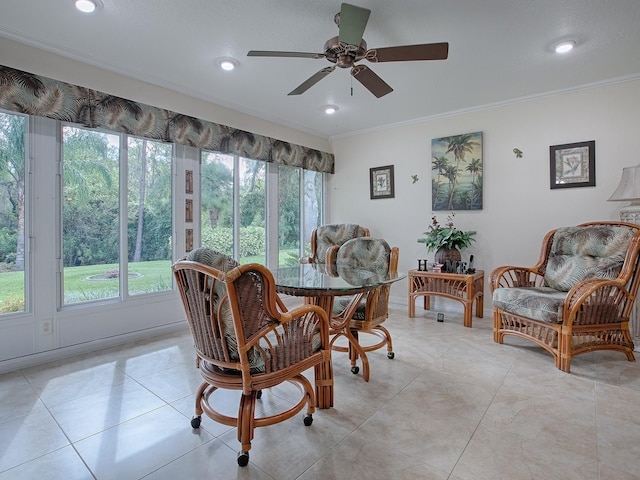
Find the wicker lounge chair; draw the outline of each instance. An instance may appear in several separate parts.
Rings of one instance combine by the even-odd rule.
[[[533,341],[554,355],[556,367],[569,374],[573,356],[597,350],[613,350],[623,352],[629,361],[634,361],[634,346],[629,331],[629,320],[637,294],[640,280],[639,269],[640,226],[621,222],[592,222],[573,227],[559,228],[548,233],[544,238],[539,261],[532,267],[502,266],[491,273],[490,284],[493,296],[494,318],[494,341],[503,343],[505,335],[513,335]]]

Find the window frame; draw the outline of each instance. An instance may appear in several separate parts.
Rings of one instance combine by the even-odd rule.
[[[300,222],[299,228],[300,236],[298,257],[303,258],[305,247],[309,244],[310,232],[305,233],[306,218],[305,213],[305,188],[306,175],[311,171],[298,167],[283,165],[272,162],[265,162],[265,232],[266,248],[265,261],[267,268],[277,268],[279,264],[279,238],[278,234],[279,228],[279,177],[280,167],[287,168],[297,168],[301,169],[299,194]],[[234,165],[233,174],[233,258],[239,261],[240,253],[239,244],[240,222],[239,217],[240,195],[240,160],[244,158],[255,161],[262,161],[252,159],[235,154],[200,149],[200,167],[194,180],[199,186],[199,193],[198,204],[202,208],[202,167],[204,160],[204,156],[208,153],[232,156]],[[325,209],[326,175],[322,172],[312,171],[316,175],[321,175],[321,198],[318,206],[320,219],[317,224],[323,224]],[[200,232],[203,228],[201,214],[194,224]],[[194,249],[202,243],[194,243]]]

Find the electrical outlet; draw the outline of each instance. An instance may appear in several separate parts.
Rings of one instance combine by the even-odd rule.
[[[43,335],[48,335],[52,334],[53,327],[52,324],[52,319],[42,319],[41,322],[40,334]]]

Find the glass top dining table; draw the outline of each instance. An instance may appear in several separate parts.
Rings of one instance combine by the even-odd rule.
[[[396,272],[382,272],[372,269],[355,268],[350,266],[340,264],[331,266],[323,264],[305,263],[300,265],[279,267],[273,271],[275,281],[279,292],[299,296],[314,295],[349,295],[368,290],[387,283],[392,283],[405,277],[406,275],[400,275]]]
[[[330,314],[332,310],[334,296],[353,295],[370,291],[379,286],[392,283],[406,277],[406,275],[395,272],[380,271],[375,269],[355,268],[351,266],[338,264],[332,266],[323,264],[304,263],[294,266],[284,266],[272,270],[278,293],[306,297],[306,301],[320,306]]]

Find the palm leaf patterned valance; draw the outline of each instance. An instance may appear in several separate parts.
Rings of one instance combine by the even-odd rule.
[[[329,153],[260,135],[118,97],[97,91],[0,65],[0,108],[16,112],[80,124],[92,128],[101,128],[157,140],[181,144],[224,153],[236,154],[243,157],[328,173],[334,173],[334,156]]]

